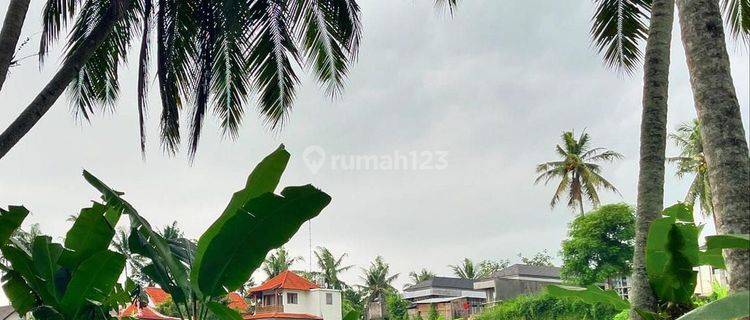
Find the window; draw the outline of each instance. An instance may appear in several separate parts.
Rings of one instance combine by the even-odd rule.
[[[291,293],[287,293],[287,303],[290,304],[298,304],[298,295],[297,293],[293,293],[289,292]]]
[[[268,306],[275,305],[274,297],[276,296],[272,295],[264,295],[263,298],[263,306]]]
[[[326,293],[326,304],[328,305],[332,305],[333,303],[333,294],[331,293]]]

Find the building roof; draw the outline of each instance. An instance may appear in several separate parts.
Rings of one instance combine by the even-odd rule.
[[[162,289],[157,287],[146,287],[144,290],[151,300],[151,301],[154,305],[158,305],[165,302],[166,301],[170,298],[170,295]]]
[[[238,310],[242,310],[244,311],[248,309],[249,305],[241,295],[235,292],[230,292],[227,296],[228,303],[227,306],[233,309]]]
[[[0,306],[0,319],[3,319],[10,318],[10,314],[11,315],[17,312],[11,307],[13,306]]]
[[[142,320],[178,320],[180,319],[163,315],[156,311],[146,306],[140,307],[139,308],[136,304],[132,304],[123,310],[119,313],[118,318],[129,317]]]
[[[243,316],[243,319],[251,320],[258,319],[303,319],[318,320],[322,320],[324,318],[309,314],[297,313],[289,313],[275,312],[273,313],[247,314]]]
[[[474,280],[470,279],[455,278],[447,277],[434,277],[431,279],[423,281],[404,289],[404,291],[413,291],[421,289],[430,288],[449,288],[456,289],[473,290]]]
[[[492,274],[492,278],[504,278],[520,276],[521,277],[530,277],[547,278],[560,279],[560,268],[552,266],[536,266],[521,264],[515,264],[498,271],[497,271]]]
[[[249,289],[250,293],[277,289],[284,289],[308,291],[312,289],[320,288],[317,285],[291,271],[287,270],[274,277],[266,281],[259,286]]]

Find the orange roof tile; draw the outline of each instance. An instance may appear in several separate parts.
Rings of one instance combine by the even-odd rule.
[[[287,289],[308,291],[312,289],[319,288],[317,285],[291,271],[287,270],[274,277],[266,281],[258,287],[251,288],[248,292],[256,292],[277,289]]]
[[[120,312],[118,316],[120,318],[127,317],[131,317],[136,319],[145,320],[179,320],[179,318],[170,317],[163,315],[152,309],[148,307],[143,307],[139,308],[136,304],[132,304]]]
[[[230,292],[227,296],[228,303],[228,307],[229,307],[236,310],[246,311],[248,309],[249,305],[241,295],[235,292]]]
[[[324,318],[309,314],[289,313],[281,313],[277,312],[275,313],[248,314],[243,316],[243,319],[249,320],[262,319],[303,319],[318,320],[322,320]]]
[[[146,293],[150,298],[152,303],[156,305],[163,303],[169,299],[170,295],[163,290],[163,289],[155,287],[146,287],[144,290]]]

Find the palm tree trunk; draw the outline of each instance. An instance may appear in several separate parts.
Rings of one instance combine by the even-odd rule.
[[[75,50],[67,57],[59,70],[46,86],[0,136],[0,159],[2,159],[17,142],[28,133],[31,129],[52,106],[56,102],[67,86],[74,78],[99,46],[107,37],[115,24],[122,16],[125,9],[125,0],[111,1],[107,12],[86,38],[80,47]]]
[[[666,139],[667,135],[668,83],[671,34],[674,16],[674,0],[653,0],[652,11],[644,61],[644,73],[643,106],[640,139],[640,160],[637,201],[635,248],[634,253],[631,300],[633,307],[651,311],[656,310],[657,300],[650,286],[645,269],[645,250],[648,231],[652,221],[658,218],[663,207]],[[641,319],[636,313],[631,311],[631,319]]]
[[[30,0],[11,0],[9,5],[0,35],[0,89],[2,89],[8,70],[13,59],[19,37],[24,23]]]
[[[747,144],[741,118],[740,109],[731,75],[720,10],[717,0],[677,0],[678,5],[683,44],[685,49],[695,104],[701,126],[704,151],[706,158],[718,233],[750,234],[750,163]],[[733,292],[748,290],[750,279],[750,265],[748,250],[726,250],[725,255],[730,288]]]

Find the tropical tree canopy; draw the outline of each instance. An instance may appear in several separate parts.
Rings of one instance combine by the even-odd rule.
[[[619,153],[599,147],[591,148],[590,143],[590,136],[584,131],[577,140],[571,130],[562,134],[563,145],[557,145],[555,149],[561,159],[557,161],[546,162],[538,165],[536,171],[540,175],[535,179],[536,184],[543,182],[547,184],[554,178],[560,180],[551,200],[550,205],[553,209],[567,192],[568,206],[573,209],[579,208],[582,215],[584,211],[584,198],[596,208],[600,203],[598,189],[604,189],[619,193],[615,187],[601,175],[602,170],[598,162],[610,162],[624,157]]]
[[[553,266],[552,262],[553,258],[546,249],[542,251],[537,253],[530,257],[527,257],[520,253],[517,255],[523,264],[534,266]]]
[[[693,121],[681,124],[674,133],[669,135],[670,139],[680,148],[680,155],[668,158],[668,162],[677,164],[676,176],[682,178],[686,175],[695,175],[683,202],[692,206],[698,201],[700,205],[701,212],[706,216],[712,215],[714,211],[712,202],[710,184],[708,176],[708,166],[704,155],[700,124],[698,120],[694,119]]]
[[[412,286],[424,281],[429,280],[435,277],[435,275],[432,271],[422,268],[418,273],[413,271],[409,273],[410,283],[408,283],[404,286],[407,287]]]
[[[39,52],[41,61],[45,59],[50,48],[67,26],[71,26],[66,48],[68,57],[83,43],[93,26],[102,19],[112,19],[112,5],[122,10],[122,18],[117,20],[113,29],[67,88],[76,114],[88,120],[94,112],[113,108],[120,93],[119,66],[125,63],[133,45],[137,45],[138,65],[137,90],[141,148],[145,148],[145,122],[147,118],[147,93],[153,76],[157,80],[161,106],[160,133],[163,146],[169,152],[177,151],[182,140],[181,120],[188,118],[189,151],[192,156],[196,150],[205,116],[211,112],[217,117],[224,134],[235,138],[251,96],[257,97],[254,102],[270,128],[281,127],[292,106],[300,82],[299,73],[303,68],[311,71],[329,96],[336,96],[344,87],[347,72],[357,56],[361,34],[360,8],[354,0],[319,1],[315,0],[294,1],[282,0],[209,0],[167,1],[145,0],[67,1],[48,0],[43,10],[43,28]]]
[[[352,268],[354,265],[343,265],[343,259],[348,255],[345,253],[336,258],[327,248],[322,247],[318,247],[315,253],[317,260],[318,267],[320,271],[323,284],[326,288],[330,288],[340,290],[349,286],[339,279],[339,274]]]
[[[280,247],[269,255],[265,260],[263,265],[262,270],[266,275],[270,279],[291,268],[292,265],[296,262],[305,260],[302,256],[292,256],[284,247]]]
[[[582,216],[577,217],[570,225],[569,232],[569,238],[563,241],[561,254],[563,263],[560,276],[565,280],[578,285],[585,286],[602,282],[612,277],[630,274],[632,264],[635,229],[635,219],[634,210],[631,206],[624,204],[612,204],[602,206]]]
[[[361,278],[364,284],[360,285],[361,290],[364,295],[367,302],[372,302],[378,300],[382,302],[387,293],[396,291],[392,284],[399,275],[400,274],[390,274],[389,266],[381,256],[377,256],[367,269],[362,269],[363,274]]]

